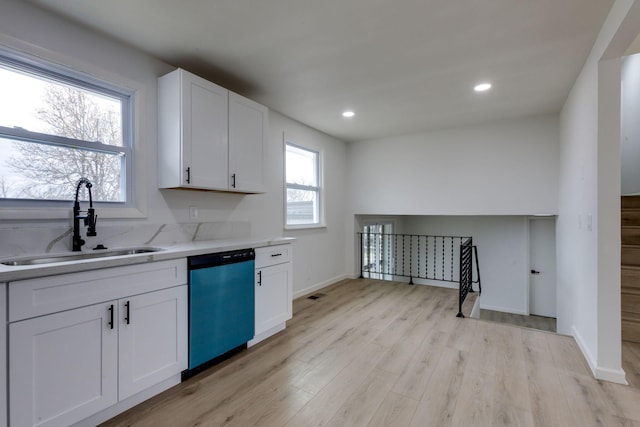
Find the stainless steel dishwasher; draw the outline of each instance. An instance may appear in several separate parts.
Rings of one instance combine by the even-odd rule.
[[[189,367],[182,375],[184,380],[236,352],[246,348],[246,343],[254,337],[255,297],[254,281],[255,269],[255,253],[253,249],[240,250],[188,257],[189,277]]]

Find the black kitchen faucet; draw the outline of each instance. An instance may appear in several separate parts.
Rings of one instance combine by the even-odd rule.
[[[91,190],[92,186],[91,182],[87,178],[83,177],[78,182],[75,195],[75,199],[73,207],[73,216],[74,226],[72,240],[72,251],[80,251],[85,242],[80,235],[80,219],[84,219],[84,225],[88,227],[87,236],[97,236],[96,229],[97,216],[93,207]],[[85,215],[81,215],[82,211],[80,210],[80,206],[78,198],[80,189],[83,184],[86,186],[89,194],[89,207]]]

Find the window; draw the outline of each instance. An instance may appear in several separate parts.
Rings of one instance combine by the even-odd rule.
[[[320,156],[319,152],[308,149],[286,142],[286,226],[294,227],[309,226],[318,226],[322,224],[321,211],[321,191]]]
[[[362,270],[368,275],[365,277],[387,280],[394,280],[392,275],[395,262],[395,254],[393,230],[393,222],[377,222],[375,223],[365,224],[363,228],[363,249],[363,263]]]
[[[58,202],[74,200],[77,181],[84,176],[92,182],[93,201],[128,204],[132,198],[131,93],[59,67],[0,51],[0,164],[0,203],[4,206],[23,206],[44,201],[54,205]]]

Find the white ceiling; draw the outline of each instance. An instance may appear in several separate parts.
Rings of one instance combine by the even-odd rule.
[[[180,66],[264,104],[292,118],[346,141],[363,140],[515,117],[558,112],[561,107],[587,56],[613,0],[204,0],[30,0],[35,3],[137,47],[175,66]],[[479,95],[472,90],[475,83],[486,80],[493,82],[493,90]],[[357,112],[353,119],[343,119],[340,114],[347,107]]]

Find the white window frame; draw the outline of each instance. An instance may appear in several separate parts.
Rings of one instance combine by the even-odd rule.
[[[123,146],[100,146],[101,151],[124,153],[126,157],[123,177],[126,200],[122,202],[104,202],[94,201],[94,205],[102,218],[146,218],[146,188],[145,165],[140,154],[141,150],[137,143],[140,139],[140,129],[137,119],[140,115],[146,92],[143,84],[132,81],[76,59],[37,49],[33,52],[18,43],[19,51],[7,46],[15,43],[4,43],[0,36],[0,60],[9,64],[14,64],[21,68],[32,69],[38,74],[51,77],[62,82],[69,83],[101,93],[114,95],[118,98],[126,97],[128,102],[123,102]],[[72,201],[13,199],[0,199],[0,220],[23,220],[68,219]],[[82,147],[86,144],[82,141],[22,130],[0,127],[0,135],[12,139],[37,142],[49,141],[61,146]],[[96,147],[95,143],[90,143],[93,151]]]
[[[322,228],[326,227],[325,218],[325,212],[323,174],[324,167],[323,162],[323,151],[313,147],[301,145],[296,142],[291,138],[285,138],[284,141],[284,219],[284,228],[287,230]],[[291,146],[299,149],[317,154],[317,186],[302,185],[300,184],[288,183],[286,177],[286,160],[287,146]],[[318,199],[318,222],[300,224],[288,224],[287,211],[288,206],[287,197],[287,189],[294,189],[312,191],[316,191]]]

